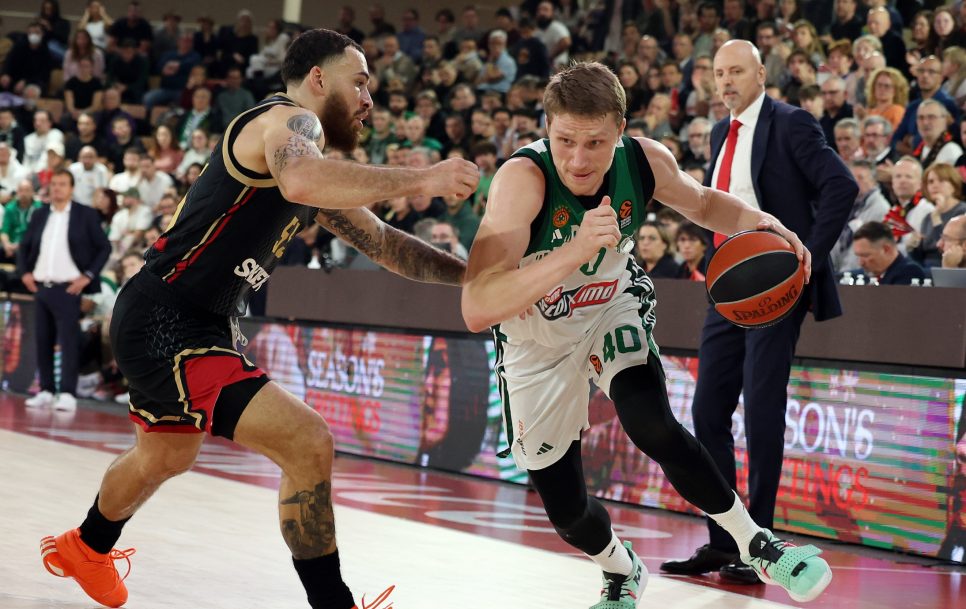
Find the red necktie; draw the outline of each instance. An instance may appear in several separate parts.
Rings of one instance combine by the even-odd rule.
[[[729,192],[730,186],[732,165],[734,157],[739,128],[743,125],[737,120],[731,120],[730,127],[726,142],[724,154],[715,186],[716,189],[725,192]],[[713,241],[715,249],[719,247],[727,237],[719,233],[715,233]]]

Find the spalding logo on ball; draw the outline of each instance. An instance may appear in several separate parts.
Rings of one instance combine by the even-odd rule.
[[[747,328],[759,328],[777,323],[792,311],[802,294],[805,277],[804,265],[798,259],[790,243],[776,232],[763,230],[753,230],[738,233],[725,240],[710,259],[706,274],[706,288],[716,310],[726,319],[739,326]]]

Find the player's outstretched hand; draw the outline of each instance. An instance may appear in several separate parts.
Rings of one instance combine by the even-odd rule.
[[[588,211],[584,215],[576,237],[572,243],[580,254],[580,258],[583,262],[587,262],[594,258],[601,248],[614,248],[620,240],[621,236],[618,226],[616,213],[611,206],[611,200],[609,196],[605,196],[598,207]]]
[[[423,193],[429,196],[447,196],[454,195],[462,199],[466,199],[475,192],[480,178],[479,169],[474,163],[462,159],[454,158],[437,163],[425,170]]]
[[[810,251],[806,248],[797,235],[797,234],[787,228],[780,222],[776,219],[764,219],[758,223],[757,228],[761,230],[770,230],[778,233],[788,240],[794,249],[799,260],[803,263],[805,272],[805,283],[809,283],[811,272],[811,256]]]

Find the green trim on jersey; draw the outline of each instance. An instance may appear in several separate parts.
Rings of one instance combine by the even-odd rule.
[[[575,195],[563,184],[554,165],[549,139],[545,138],[515,152],[510,158],[524,157],[529,159],[540,167],[546,179],[543,220],[539,229],[529,243],[524,256],[538,252],[554,250],[570,239],[581,222],[586,211]],[[645,193],[638,157],[630,146],[640,146],[631,138],[622,135],[620,146],[615,147],[614,157],[609,171],[606,193],[611,199],[611,206],[617,214],[620,231],[623,237],[632,239],[637,228],[645,221],[646,207],[653,193]],[[629,210],[625,209],[625,217],[621,217],[622,208],[626,208],[629,203]]]
[[[507,438],[508,447],[497,453],[497,457],[504,458],[510,455],[512,446],[514,441],[509,394],[504,375],[505,371],[505,367],[503,363],[505,348],[504,347],[508,339],[506,335],[501,332],[498,324],[492,328],[496,353],[495,356],[495,373],[499,391],[503,405],[504,411],[504,427]]]

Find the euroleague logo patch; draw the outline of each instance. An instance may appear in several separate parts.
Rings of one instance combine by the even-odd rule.
[[[570,218],[570,213],[566,208],[560,207],[555,210],[552,219],[553,226],[556,228],[561,228],[567,224]]]
[[[597,375],[600,375],[602,372],[602,363],[600,359],[596,354],[592,354],[589,359],[591,364],[593,367]]]
[[[620,221],[619,225],[622,230],[631,224],[632,220],[632,202],[629,200],[625,200],[621,205],[618,214]]]

